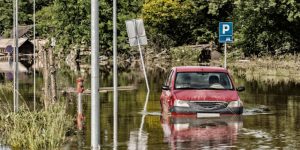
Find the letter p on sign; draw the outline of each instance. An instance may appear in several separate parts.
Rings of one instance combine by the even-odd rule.
[[[228,24],[223,24],[222,34],[224,34],[229,31],[230,27]]]
[[[219,32],[220,36],[232,36],[233,32],[233,23],[231,22],[220,22],[219,25]]]

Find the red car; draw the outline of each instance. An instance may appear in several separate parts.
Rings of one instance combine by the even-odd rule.
[[[219,67],[188,66],[173,67],[167,79],[162,87],[162,93],[160,99],[162,111],[163,113],[180,114],[195,114],[199,117],[212,117],[219,116],[222,114],[243,114],[243,104],[238,94],[238,91],[243,91],[246,89],[243,87],[235,87],[231,78],[227,70],[223,68]]]

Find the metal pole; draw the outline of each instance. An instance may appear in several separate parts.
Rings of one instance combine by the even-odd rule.
[[[99,51],[99,26],[98,28],[99,22],[99,4],[98,0],[91,0],[91,106],[91,149],[93,150],[100,149],[100,113],[99,115],[100,110],[99,87],[99,65],[98,61]]]
[[[147,92],[146,99],[144,106],[142,119],[141,122],[139,131],[138,140],[139,142],[141,140],[142,130],[143,132],[144,121],[145,119],[147,106],[149,97],[149,92]]]
[[[16,0],[15,3],[15,11],[14,16],[15,14],[14,20],[15,18],[14,22],[14,26],[15,24],[14,28],[15,30],[14,29],[15,36],[14,34],[15,42],[14,59],[14,112],[18,112],[19,94],[18,71],[18,0]]]
[[[114,100],[113,113],[114,119],[113,121],[114,125],[113,127],[114,131],[113,135],[114,141],[113,140],[114,145],[114,149],[117,149],[117,143],[118,139],[117,135],[118,131],[118,92],[117,88],[118,84],[117,75],[117,0],[113,0],[113,78]]]
[[[145,68],[143,56],[140,44],[139,37],[137,29],[136,21],[135,19],[135,24],[137,36],[137,40],[138,46],[140,52],[140,56],[143,69],[143,71],[146,83],[148,93],[149,91],[150,93],[150,90],[147,77],[146,70]]]
[[[13,76],[14,74],[13,83],[14,87],[13,88],[13,109],[15,113],[15,111],[16,106],[15,105],[16,101],[15,90],[16,90],[15,87],[15,80],[16,82],[15,77],[15,60],[16,50],[15,45],[14,43],[13,49],[13,70],[14,68],[13,73],[14,73]],[[14,42],[15,44],[16,42],[16,14],[15,16],[16,12],[16,2],[17,1],[13,0],[13,36]]]
[[[147,77],[146,70],[145,68],[143,56],[141,48],[139,41],[138,39],[138,45],[140,53],[141,60],[143,69],[143,71],[145,78],[147,89],[148,92],[150,92],[150,90]]]
[[[227,45],[226,47],[226,41],[225,43],[224,56],[224,67],[226,70],[227,66],[227,48],[226,50]]]
[[[33,70],[34,82],[34,111],[36,111],[36,62],[35,58],[36,50],[36,19],[35,12],[36,14],[35,10],[36,4],[35,0],[33,2],[33,25],[34,23],[33,28],[33,37],[34,41],[33,44],[34,44],[33,51],[33,58],[34,64],[33,62],[34,66]]]

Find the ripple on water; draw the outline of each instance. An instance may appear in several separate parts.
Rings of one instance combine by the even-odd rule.
[[[143,112],[139,112],[139,114],[144,115],[158,116],[161,116],[161,112],[153,112],[141,111]]]
[[[274,114],[272,112],[260,110],[256,108],[252,108],[250,109],[244,109],[244,111],[242,115],[244,116],[257,115],[265,115]]]
[[[0,143],[0,150],[10,150],[12,149],[8,146],[2,145]]]

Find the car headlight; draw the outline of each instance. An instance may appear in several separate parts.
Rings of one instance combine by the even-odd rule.
[[[242,101],[238,100],[236,101],[231,101],[228,105],[228,107],[242,107],[243,105]]]
[[[174,124],[174,127],[175,131],[187,130],[189,128],[189,124],[187,123],[185,124]]]
[[[189,107],[189,105],[187,101],[179,100],[175,100],[174,105],[174,106],[183,107]]]

